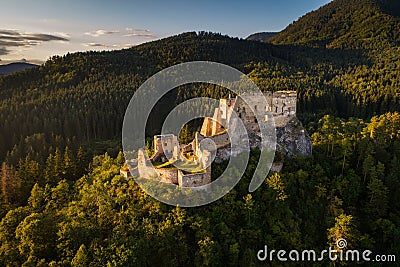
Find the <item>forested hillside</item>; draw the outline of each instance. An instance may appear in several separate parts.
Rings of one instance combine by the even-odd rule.
[[[6,203],[1,207],[0,238],[0,265],[5,266],[21,265],[30,266],[228,266],[266,266],[257,260],[257,252],[267,244],[269,248],[287,249],[314,249],[318,251],[332,247],[339,238],[345,238],[350,249],[370,249],[376,254],[399,255],[400,231],[399,227],[400,149],[400,113],[389,113],[378,117],[373,117],[369,122],[358,119],[343,120],[327,115],[318,122],[318,129],[312,136],[314,151],[313,157],[294,157],[286,161],[281,174],[271,174],[260,188],[252,194],[248,194],[248,186],[257,162],[258,152],[254,151],[244,177],[230,193],[216,202],[202,207],[184,209],[163,204],[144,193],[132,179],[126,180],[119,175],[119,169],[124,160],[122,153],[112,159],[108,154],[94,157],[90,164],[85,166],[85,155],[81,150],[76,157],[69,150],[56,152],[48,161],[44,170],[28,157],[15,168],[3,164],[3,181],[8,182],[3,190]],[[217,177],[224,169],[225,163],[213,165],[213,176]],[[298,266],[297,263],[282,263],[275,261],[270,266]],[[30,196],[20,184],[25,185],[29,181],[33,186]],[[317,264],[329,266],[329,259]],[[19,198],[28,195],[28,200]],[[374,266],[369,262],[365,266]]]
[[[317,10],[310,13],[304,16],[281,32],[270,39],[269,42],[276,44],[298,44],[316,47],[355,49],[387,49],[389,46],[398,45],[400,41],[400,5],[398,1],[390,0],[356,0],[352,1],[344,0],[333,0],[333,1]]]
[[[273,36],[277,34],[277,32],[259,32],[261,33],[256,33],[249,35],[246,39],[246,40],[257,41],[266,41],[273,37]]]
[[[299,114],[306,124],[317,119],[326,113],[347,117],[353,116],[366,118],[389,111],[399,110],[399,65],[398,54],[393,50],[384,51],[372,58],[370,52],[308,48],[289,45],[278,46],[236,39],[216,34],[202,32],[200,33],[188,33],[145,44],[126,50],[107,52],[93,52],[69,54],[63,57],[55,56],[40,67],[15,74],[0,77],[0,128],[0,159],[4,160],[7,152],[15,148],[12,154],[25,153],[17,149],[32,135],[44,133],[47,141],[53,135],[58,135],[63,139],[76,139],[75,143],[82,144],[94,139],[103,140],[119,138],[124,114],[127,104],[137,87],[151,75],[164,68],[178,63],[196,60],[210,60],[227,64],[237,68],[250,76],[262,90],[297,90],[299,95]],[[196,88],[189,90],[179,89],[171,94],[163,107],[174,105],[170,100],[182,101],[192,96],[201,94],[218,97],[222,95],[213,95],[213,87],[206,88]],[[156,126],[150,124],[150,133],[157,133]]]
[[[252,43],[219,35],[208,33],[187,33],[155,42],[149,43],[127,50],[108,52],[94,52],[70,54],[62,57],[56,56],[38,68],[11,75],[0,77],[0,150],[0,159],[4,160],[5,153],[16,144],[23,143],[26,137],[38,133],[43,133],[48,137],[54,134],[60,135],[64,138],[76,138],[76,142],[82,143],[95,139],[107,139],[120,138],[123,116],[128,103],[136,88],[151,75],[164,68],[178,63],[195,60],[212,60],[243,68],[249,62],[256,62],[263,57],[274,65],[269,46],[258,43]]]
[[[0,266],[199,266],[244,266],[261,265],[256,256],[265,245],[277,249],[325,249],[340,238],[346,238],[350,248],[369,249],[375,253],[400,255],[400,219],[399,208],[400,168],[400,64],[399,3],[394,0],[334,0],[329,4],[303,17],[266,43],[243,40],[206,32],[190,32],[118,51],[77,53],[53,57],[40,67],[9,75],[0,76],[0,157],[1,167],[0,219]],[[247,191],[249,180],[257,162],[258,152],[254,150],[245,176],[233,191],[217,202],[200,208],[186,209],[167,206],[149,197],[131,180],[123,180],[118,172],[124,160],[120,149],[122,120],[129,101],[135,91],[147,78],[166,67],[193,60],[206,60],[224,63],[243,71],[263,90],[296,90],[298,94],[298,116],[312,137],[314,155],[307,157],[293,157],[284,160],[284,168],[280,174],[272,173],[261,188],[250,195]],[[181,86],[163,98],[154,112],[160,116],[148,123],[148,137],[158,132],[163,116],[178,103],[195,96],[226,97],[227,92],[215,90],[213,85]],[[214,179],[224,170],[225,163],[212,165]],[[320,266],[326,266],[330,262],[322,262]],[[279,267],[279,261],[270,265]]]

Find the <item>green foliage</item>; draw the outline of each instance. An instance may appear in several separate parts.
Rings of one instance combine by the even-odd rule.
[[[349,1],[345,0],[335,0],[315,11],[309,13],[290,25],[282,32],[272,37],[269,41],[273,43],[288,44],[299,44],[319,47],[355,49],[380,49],[388,45],[397,44],[400,42],[400,36],[397,30],[400,24],[400,9],[397,1],[393,0],[376,1],[366,0]],[[387,14],[389,10],[390,14]]]
[[[255,254],[265,246],[280,249],[326,249],[326,244],[333,245],[340,238],[347,238],[351,248],[366,248],[396,254],[400,253],[400,113],[400,54],[398,28],[399,5],[393,1],[353,1],[335,0],[323,8],[304,17],[270,40],[273,44],[252,42],[206,32],[186,33],[121,51],[77,53],[54,57],[38,68],[0,77],[0,159],[3,163],[1,172],[0,239],[0,266],[194,266],[238,266],[261,265]],[[253,151],[244,177],[234,189],[218,201],[206,206],[192,209],[174,208],[160,203],[149,196],[131,179],[126,180],[119,175],[119,169],[124,161],[120,146],[122,122],[129,99],[140,84],[157,71],[175,64],[194,60],[210,60],[225,63],[242,70],[263,90],[298,90],[298,115],[312,134],[313,156],[282,159],[284,166],[281,172],[270,175],[259,189],[251,194],[246,191],[259,157],[259,151]],[[176,105],[192,97],[203,96],[218,98],[226,97],[230,92],[212,85],[197,84],[193,86],[180,86],[163,98],[154,110],[146,131],[148,138],[158,132],[164,115]],[[200,125],[198,121],[193,121],[181,132],[180,141],[189,142]],[[227,162],[212,165],[212,178],[216,179],[226,168]],[[152,149],[148,141],[148,152]]]
[[[268,185],[277,192],[276,200],[280,200],[283,201],[289,197],[285,194],[285,188],[283,182],[282,182],[279,174],[277,173],[275,173],[266,180]]]
[[[366,121],[355,119],[344,120],[327,115],[321,119],[312,137],[314,149],[313,157],[294,157],[284,161],[283,172],[271,174],[260,188],[252,194],[246,192],[259,156],[259,151],[252,151],[247,170],[237,186],[225,196],[216,202],[199,208],[186,209],[164,205],[146,194],[132,179],[126,180],[118,174],[123,160],[121,152],[115,159],[106,154],[93,158],[89,172],[75,181],[62,180],[53,186],[34,184],[26,206],[12,209],[0,221],[0,261],[1,265],[14,264],[47,264],[71,266],[151,266],[155,265],[172,266],[192,265],[199,266],[237,266],[260,265],[256,257],[258,251],[266,244],[270,247],[285,249],[326,249],[326,245],[336,246],[336,241],[345,237],[350,248],[365,248],[392,253],[398,252],[399,224],[399,201],[389,204],[389,200],[396,199],[399,193],[399,187],[392,188],[391,183],[398,183],[398,172],[393,173],[389,166],[397,166],[400,155],[399,135],[393,135],[395,128],[374,131],[380,134],[370,134],[371,130],[380,127],[380,119],[392,121],[399,117],[398,113],[389,113]],[[217,170],[213,175],[219,174],[226,166],[226,162],[212,165]],[[394,157],[385,158],[386,152]],[[389,142],[383,146],[382,140]]]
[[[87,250],[85,246],[85,245],[82,244],[79,248],[76,254],[71,263],[71,266],[74,267],[83,267],[87,266],[88,262],[87,255]]]
[[[354,223],[354,218],[350,215],[340,214],[335,220],[335,224],[332,228],[328,229],[328,238],[330,247],[335,248],[341,250],[337,243],[341,239],[345,239],[347,242],[347,247],[353,249],[357,248],[356,242],[360,239],[359,233]]]

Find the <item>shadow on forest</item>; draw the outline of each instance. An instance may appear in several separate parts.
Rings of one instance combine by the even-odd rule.
[[[337,67],[346,67],[350,65],[364,65],[371,66],[373,62],[368,54],[368,50],[362,49],[331,49],[315,47],[311,47],[296,45],[272,45],[270,49],[272,50],[272,56],[280,58],[286,60],[300,67],[306,67],[314,65],[323,63],[327,64],[331,64]]]

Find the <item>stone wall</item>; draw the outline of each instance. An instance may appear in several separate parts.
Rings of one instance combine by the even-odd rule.
[[[153,169],[150,161],[146,159],[145,153],[143,149],[139,149],[138,154],[138,164],[137,168],[139,176],[145,178],[150,178],[155,176],[156,174]]]
[[[294,155],[298,154],[303,155],[312,155],[312,143],[307,133],[303,127],[300,121],[296,117],[292,117],[287,123],[284,127],[276,127],[277,143],[277,151],[285,155]]]
[[[289,121],[295,117],[295,116],[284,115],[280,115],[278,116],[274,116],[274,119],[275,127],[285,127]]]
[[[278,91],[273,93],[272,104],[272,112],[274,115],[295,115],[296,113],[296,109],[297,95],[295,91]]]
[[[204,119],[200,133],[204,136],[210,136],[212,135],[212,131],[213,119],[211,118],[206,117]]]
[[[216,145],[217,150],[218,149],[229,146],[230,145],[230,141],[228,133],[218,134],[219,135],[205,137],[198,133],[196,133],[195,138],[192,143],[193,151],[194,149],[194,154],[198,157],[200,157],[201,152],[200,149],[200,143],[203,139],[207,138],[212,140]]]
[[[214,153],[216,163],[220,162],[238,154],[242,152],[240,147],[231,149],[231,141],[228,134],[222,125],[228,124],[231,119],[232,112],[236,112],[246,127],[247,133],[246,137],[242,136],[238,138],[248,138],[251,149],[261,146],[261,140],[258,122],[255,117],[252,110],[259,116],[267,121],[271,112],[275,120],[277,137],[277,152],[288,155],[296,154],[309,155],[312,151],[311,142],[309,137],[295,115],[297,96],[295,91],[280,91],[272,93],[267,91],[264,95],[267,100],[267,104],[256,94],[249,94],[245,97],[254,97],[251,109],[240,97],[224,99],[221,99],[219,107],[215,109],[213,118],[205,118],[204,122],[202,126],[201,133],[196,133],[195,138],[189,145],[179,147],[177,137],[173,135],[158,135],[154,137],[155,153],[151,159],[151,162],[147,158],[142,150],[139,151],[138,160],[138,172],[141,177],[152,178],[155,176],[159,176],[160,181],[165,183],[176,184],[182,187],[197,187],[206,185],[211,183],[211,167],[206,164],[213,159],[212,153]],[[195,155],[194,159],[206,169],[204,173],[186,174],[174,167],[168,168],[153,168],[150,164],[157,158],[166,158],[166,156],[179,160],[182,153],[191,151],[192,149]],[[212,140],[216,146],[212,146],[210,150],[205,143],[206,149],[200,147],[200,143],[206,138]],[[235,131],[236,122],[232,122],[230,126],[232,131]],[[126,173],[120,173],[123,175],[129,175]]]
[[[236,112],[239,117],[247,127],[254,128],[251,124],[257,124],[258,122],[254,114],[255,113],[262,118],[266,118],[270,114],[277,118],[278,125],[284,125],[285,121],[281,123],[283,117],[292,116],[296,116],[296,108],[297,96],[296,91],[278,91],[273,93],[268,91],[264,93],[267,103],[265,103],[264,99],[260,98],[258,94],[244,93],[236,98],[220,99],[220,105],[215,110],[213,118],[205,118],[202,128],[200,133],[204,136],[214,136],[224,130],[223,125],[228,125],[231,118],[232,112]],[[249,107],[244,101],[246,98],[251,100],[253,106]]]
[[[221,111],[219,108],[215,109],[215,110],[213,118],[210,118],[206,117],[203,122],[202,129],[201,127],[200,133],[204,136],[212,136],[224,131],[224,127],[222,126],[223,122],[223,120],[221,117]]]
[[[156,168],[155,170],[159,176],[161,182],[173,184],[178,184],[178,169],[172,168]]]
[[[203,173],[191,174],[184,174],[180,169],[178,172],[178,182],[179,186],[184,187],[194,187],[203,186],[211,183],[211,169],[208,169],[207,171]]]
[[[179,146],[179,144],[176,136],[172,134],[168,134],[170,135],[158,135],[154,136],[154,148],[155,152],[152,157],[152,160],[158,160],[156,161],[166,162],[168,158],[177,157],[176,152],[174,148],[178,146]]]

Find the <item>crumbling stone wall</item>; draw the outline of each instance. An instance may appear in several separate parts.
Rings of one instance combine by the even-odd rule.
[[[211,167],[205,164],[211,160],[211,154],[215,152],[215,161],[220,162],[240,153],[240,148],[232,151],[229,135],[223,125],[228,125],[233,112],[237,113],[239,118],[243,121],[247,131],[251,149],[261,146],[258,123],[253,111],[262,118],[269,119],[268,115],[272,113],[274,117],[277,132],[277,151],[287,155],[297,154],[308,155],[312,153],[312,148],[310,139],[296,116],[296,106],[297,96],[295,91],[279,91],[274,93],[270,92],[263,93],[267,100],[267,104],[259,98],[257,94],[244,93],[248,98],[254,96],[251,109],[240,97],[224,99],[221,99],[219,107],[215,109],[213,118],[205,118],[200,133],[196,133],[195,138],[190,144],[180,147],[176,135],[158,135],[154,137],[154,146],[155,152],[151,159],[147,161],[143,150],[139,150],[137,171],[141,177],[152,178],[158,175],[161,182],[176,184],[183,187],[196,187],[206,185],[211,183]],[[204,173],[186,174],[174,167],[158,168],[153,169],[150,162],[166,162],[170,158],[177,160],[183,158],[183,153],[193,151],[195,156],[194,159],[206,169]],[[216,151],[206,150],[202,150],[199,143],[206,138],[211,139],[215,144]],[[234,130],[236,124],[233,122],[231,130]]]
[[[165,183],[178,184],[178,169],[172,168],[157,168],[155,169],[160,178],[160,181]]]
[[[272,113],[275,115],[295,115],[296,113],[296,108],[297,96],[295,91],[278,91],[273,93],[272,102]]]
[[[179,146],[179,143],[176,136],[172,134],[167,134],[169,135],[158,135],[154,136],[154,153],[152,156],[151,160],[154,161],[164,162],[168,161],[168,158],[177,157],[176,153],[177,153],[175,147]]]
[[[214,136],[225,130],[223,125],[228,125],[233,111],[235,111],[243,122],[248,130],[256,131],[255,126],[258,122],[254,115],[253,111],[266,120],[270,112],[277,120],[279,126],[284,125],[284,123],[288,121],[286,117],[291,117],[296,115],[296,109],[297,95],[295,91],[278,91],[276,92],[265,92],[264,95],[267,101],[267,106],[264,100],[260,98],[257,94],[247,93],[243,93],[241,97],[252,98],[253,107],[249,107],[240,96],[235,98],[221,99],[219,107],[215,109],[213,118],[205,118],[205,119],[200,132],[203,136]]]
[[[184,174],[180,169],[178,172],[178,182],[179,186],[184,187],[196,187],[206,185],[211,183],[211,168],[209,167],[210,169],[203,173],[189,174]]]

